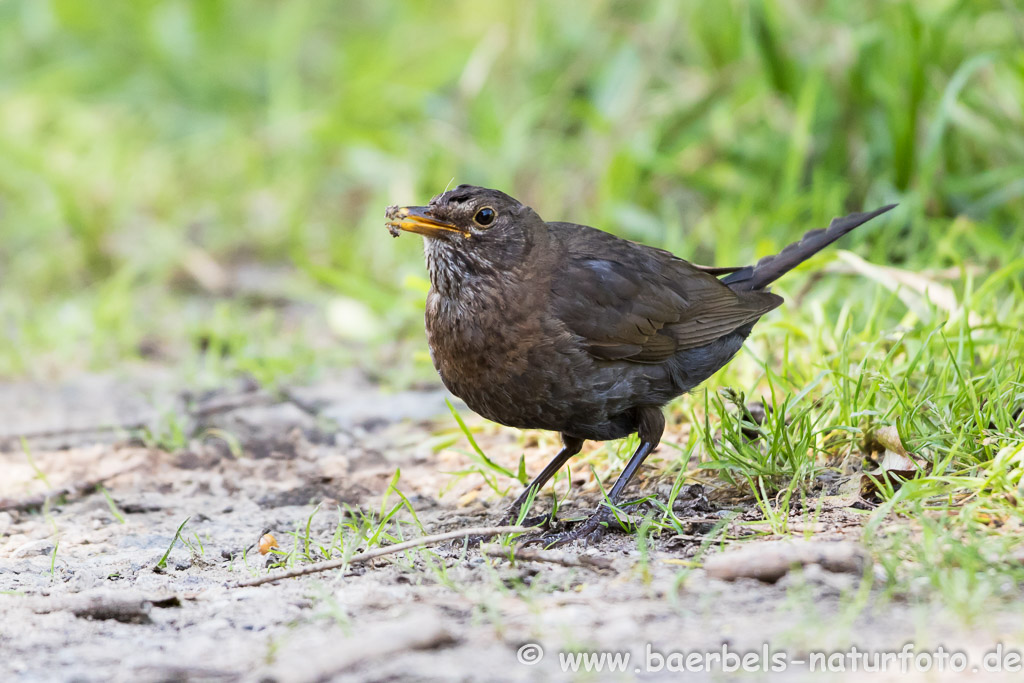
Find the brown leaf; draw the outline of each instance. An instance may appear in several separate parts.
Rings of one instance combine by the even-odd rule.
[[[888,451],[892,451],[896,454],[903,456],[909,456],[908,452],[903,445],[900,438],[897,427],[893,425],[879,427],[873,433],[874,439]]]
[[[895,490],[899,489],[903,482],[913,478],[919,473],[925,474],[927,463],[904,450],[903,454],[887,448],[878,467],[874,470],[863,474],[861,478],[860,495],[866,500],[878,500],[879,487],[880,481],[886,481]],[[901,444],[899,449],[903,450]]]

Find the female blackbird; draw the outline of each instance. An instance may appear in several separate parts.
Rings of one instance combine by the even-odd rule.
[[[395,237],[403,230],[422,234],[431,286],[426,305],[426,329],[433,362],[447,388],[481,416],[508,426],[558,431],[564,447],[511,506],[507,519],[515,520],[522,505],[580,449],[585,439],[610,440],[637,433],[641,443],[608,494],[607,503],[616,504],[633,475],[661,439],[665,423],[661,407],[711,376],[735,355],[759,318],[784,301],[765,287],[855,227],[891,209],[893,205],[833,220],[828,229],[812,231],[779,253],[742,268],[713,268],[694,265],[667,252],[622,239],[591,227],[561,222],[545,222],[534,210],[498,190],[462,185],[434,197],[426,207],[387,208],[387,226]],[[612,508],[601,504],[595,514],[574,529],[541,540],[550,545],[597,537],[607,526],[617,525]]]

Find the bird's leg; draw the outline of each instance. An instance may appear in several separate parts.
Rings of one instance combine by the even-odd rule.
[[[660,409],[655,407],[638,407],[639,417],[638,437],[642,440],[608,494],[606,501],[602,501],[593,515],[569,531],[528,539],[526,543],[539,543],[549,548],[582,539],[589,543],[597,540],[610,528],[624,529],[609,505],[617,504],[630,481],[649,454],[656,448],[664,431],[665,421]]]
[[[502,522],[503,526],[516,523],[523,507],[531,498],[535,498],[536,494],[565,464],[569,459],[581,450],[584,440],[562,434],[563,447],[554,458],[544,469],[527,487],[510,506]],[[524,519],[522,523],[525,526],[534,526],[543,524],[548,521],[548,516],[541,515]]]
[[[563,447],[554,458],[534,480],[529,484],[508,509],[499,524],[502,526],[515,525],[519,519],[522,508],[531,498],[535,499],[536,494],[565,464],[569,459],[581,450],[584,440],[561,433]],[[548,526],[551,518],[547,515],[539,515],[522,519],[521,526]],[[453,543],[453,547],[464,543],[471,547],[478,545],[488,539],[481,536],[474,536],[457,543]]]

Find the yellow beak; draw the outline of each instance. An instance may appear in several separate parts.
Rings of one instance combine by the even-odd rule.
[[[436,220],[427,214],[431,207],[403,207],[391,206],[386,210],[387,226],[391,234],[396,237],[400,234],[399,230],[417,233],[429,237],[436,237],[448,233],[456,233],[467,239],[472,235],[452,224]]]

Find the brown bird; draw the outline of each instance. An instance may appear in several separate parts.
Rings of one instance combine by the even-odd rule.
[[[386,209],[387,227],[395,237],[403,230],[423,235],[431,288],[426,301],[426,328],[432,360],[446,387],[480,415],[507,426],[558,431],[564,447],[509,508],[507,520],[515,521],[523,505],[583,446],[584,440],[611,440],[637,433],[641,442],[604,501],[614,506],[643,461],[659,443],[665,424],[661,407],[711,376],[736,354],[757,320],[784,300],[765,289],[771,282],[856,227],[894,207],[834,219],[827,229],[809,232],[779,253],[740,269],[696,266],[668,252],[626,240],[588,226],[543,220],[534,210],[501,191],[464,185],[434,197],[427,206]],[[598,537],[608,526],[619,526],[611,508],[603,502],[593,516],[569,531],[543,537],[547,545]]]

